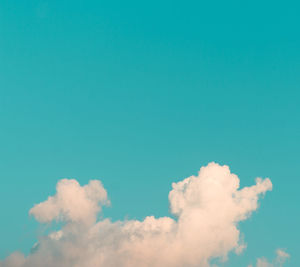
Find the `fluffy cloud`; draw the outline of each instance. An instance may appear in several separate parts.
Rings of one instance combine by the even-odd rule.
[[[279,248],[276,252],[276,258],[271,262],[270,262],[266,259],[265,258],[261,258],[257,259],[256,267],[282,267],[285,262],[290,256],[289,254],[284,251],[280,249]],[[251,265],[247,267],[252,267],[252,265]]]
[[[41,203],[34,206],[29,213],[33,215],[39,222],[50,222],[55,219],[67,222],[76,222],[90,225],[96,222],[96,215],[101,210],[101,206],[98,204],[108,204],[107,193],[100,181],[95,180],[88,183],[90,184],[81,187],[77,181],[73,179],[70,180],[64,179],[59,181],[56,188],[57,194],[53,197],[49,197],[47,201]]]
[[[211,259],[218,258],[225,260],[229,251],[235,250],[238,254],[245,246],[240,239],[240,232],[237,226],[238,222],[247,219],[253,211],[257,209],[259,196],[272,189],[272,182],[268,179],[257,178],[255,185],[239,189],[239,179],[236,175],[231,173],[228,166],[221,166],[215,163],[211,163],[201,168],[197,176],[192,176],[172,185],[172,189],[169,194],[170,210],[176,219],[169,217],[154,218],[153,216],[146,217],[143,221],[133,220],[112,222],[108,219],[97,221],[97,215],[101,210],[101,206],[109,203],[105,189],[99,181],[91,181],[88,185],[82,186],[75,180],[64,179],[58,182],[56,195],[49,197],[46,201],[36,205],[29,212],[40,222],[62,221],[64,225],[61,230],[42,237],[35,246],[30,255],[26,256],[19,253],[14,253],[6,259],[0,263],[0,267],[102,267],[162,267],[188,267],[199,266],[208,267]],[[258,263],[257,267],[269,266]]]

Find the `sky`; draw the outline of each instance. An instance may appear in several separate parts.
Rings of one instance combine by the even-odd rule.
[[[78,1],[0,0],[0,211],[0,259],[4,261],[14,250],[31,256],[33,246],[42,242],[43,238],[53,230],[65,229],[76,218],[68,216],[58,222],[54,221],[63,209],[57,204],[57,216],[32,211],[36,204],[45,202],[49,196],[57,196],[56,185],[68,181],[82,193],[94,179],[103,182],[94,190],[107,193],[110,204],[98,214],[94,208],[102,198],[91,204],[98,221],[108,218],[113,222],[144,222],[148,215],[175,221],[178,214],[172,212],[172,183],[178,183],[188,177],[195,176],[202,185],[199,169],[214,161],[219,166],[227,165],[240,181],[240,188],[253,187],[256,177],[269,178],[273,186],[259,193],[258,206],[251,209],[252,215],[245,220],[234,216],[241,242],[247,246],[238,256],[234,251],[235,245],[228,245],[228,259],[223,262],[217,260],[211,263],[226,267],[269,266],[262,261],[276,262],[276,256],[286,258],[284,252],[289,254],[284,267],[300,267],[299,194],[300,179],[298,169],[300,141],[300,63],[299,4],[295,1],[183,1]]]

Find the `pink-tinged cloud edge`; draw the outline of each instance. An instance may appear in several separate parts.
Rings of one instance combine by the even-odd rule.
[[[270,261],[264,257],[262,257],[257,259],[255,267],[282,267],[286,261],[287,260],[291,257],[290,256],[285,250],[281,249],[277,249],[276,252],[276,257],[271,261]],[[247,266],[250,267],[254,267],[251,265]]]

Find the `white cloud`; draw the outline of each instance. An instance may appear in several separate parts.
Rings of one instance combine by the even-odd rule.
[[[29,212],[31,214],[40,222],[50,222],[54,220],[70,222],[75,222],[87,224],[92,224],[96,222],[96,215],[101,210],[101,206],[98,204],[108,204],[107,193],[101,182],[96,180],[90,181],[88,185],[81,187],[77,181],[73,179],[70,180],[64,179],[59,181],[56,187],[57,194],[53,197],[49,197],[47,201],[41,203],[34,206]]]
[[[289,254],[284,251],[280,249],[277,249],[276,254],[276,258],[271,262],[269,262],[266,258],[262,257],[263,258],[258,258],[256,263],[256,267],[282,267],[285,262],[290,256]],[[252,267],[252,265],[248,266],[251,267]]]
[[[258,196],[273,188],[270,179],[256,178],[256,184],[239,190],[239,179],[236,175],[231,173],[228,166],[221,166],[215,163],[211,163],[200,169],[198,176],[192,176],[172,185],[173,189],[169,192],[170,210],[177,218],[173,219],[169,217],[154,218],[153,216],[146,217],[143,221],[133,220],[112,222],[108,219],[96,221],[97,213],[101,211],[101,206],[108,203],[106,191],[99,181],[91,181],[87,186],[80,186],[76,180],[69,180],[65,179],[58,182],[56,195],[49,197],[46,201],[36,205],[29,212],[40,222],[49,222],[53,220],[59,220],[66,223],[61,230],[41,238],[31,254],[26,257],[19,253],[15,253],[0,263],[0,267],[102,267],[162,267],[178,267],[209,266],[210,259],[217,258],[226,259],[228,252],[233,250],[239,253],[245,246],[240,237],[240,232],[237,226],[238,222],[247,219],[253,211],[258,208]],[[286,255],[279,252],[281,258]]]

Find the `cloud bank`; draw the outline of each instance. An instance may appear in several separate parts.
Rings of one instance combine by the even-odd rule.
[[[28,256],[15,252],[0,263],[0,267],[115,267],[192,267],[197,266],[208,267],[211,259],[218,258],[226,261],[227,254],[233,250],[238,254],[245,246],[240,238],[240,232],[237,226],[239,222],[248,218],[258,207],[259,196],[272,189],[272,182],[268,179],[257,178],[256,183],[252,186],[239,189],[239,178],[231,172],[228,166],[221,166],[215,163],[211,163],[201,168],[197,176],[192,176],[173,184],[169,194],[170,210],[175,219],[168,217],[156,218],[152,216],[146,217],[143,221],[129,220],[113,222],[108,219],[97,221],[97,214],[101,211],[101,207],[109,203],[106,191],[100,181],[95,180],[90,181],[88,185],[82,186],[75,180],[64,179],[57,182],[56,193],[45,201],[34,206],[29,212],[38,222],[47,223],[55,220],[63,222],[62,229],[41,238]],[[257,267],[268,266],[258,262]]]

